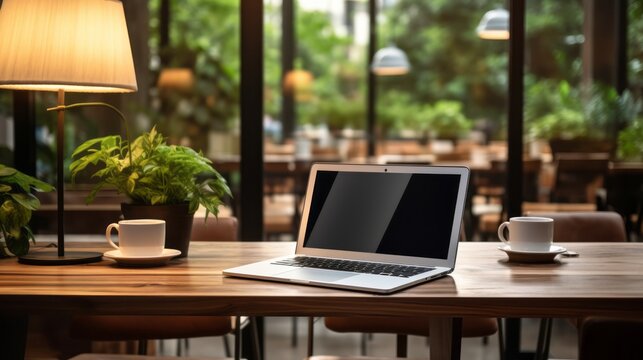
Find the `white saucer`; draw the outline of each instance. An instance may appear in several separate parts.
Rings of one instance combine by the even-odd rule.
[[[553,262],[556,256],[567,251],[567,249],[563,247],[554,245],[550,247],[549,251],[525,251],[513,250],[507,245],[499,245],[498,249],[508,254],[509,261],[515,262],[532,263],[544,263]]]
[[[102,256],[115,260],[119,265],[130,266],[157,266],[164,265],[173,258],[181,254],[181,251],[173,249],[169,249],[165,248],[160,256],[125,256],[121,254],[120,250],[113,250],[105,252]]]

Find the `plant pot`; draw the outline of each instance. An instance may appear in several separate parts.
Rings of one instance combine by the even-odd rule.
[[[121,209],[125,219],[160,219],[166,221],[166,233],[165,248],[180,250],[182,254],[178,257],[186,257],[188,252],[194,214],[189,213],[189,208],[188,203],[165,205],[153,205],[137,204],[121,203]]]
[[[550,147],[553,155],[560,153],[570,152],[585,153],[609,153],[611,158],[614,155],[616,146],[614,142],[610,140],[604,140],[584,138],[562,139],[558,138],[554,138],[549,140]]]

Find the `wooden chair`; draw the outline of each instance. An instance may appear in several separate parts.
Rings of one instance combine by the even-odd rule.
[[[556,155],[554,159],[555,171],[555,179],[550,198],[552,202],[595,202],[596,190],[603,186],[603,180],[608,171],[609,157],[609,153],[561,153]]]
[[[396,356],[402,358],[407,356],[407,340],[408,335],[415,335],[428,337],[430,334],[427,318],[413,318],[362,316],[355,317],[328,317],[324,318],[324,325],[330,330],[341,333],[357,332],[368,333],[375,333],[396,334]],[[499,331],[499,323],[496,318],[463,318],[462,325],[462,337],[484,337],[492,335]],[[309,356],[312,356],[312,326],[309,325]],[[363,343],[361,352],[364,356],[365,350]],[[313,321],[312,317],[308,321]]]
[[[484,200],[480,202],[473,203],[470,208],[473,226],[480,236],[481,239],[485,241],[495,237],[497,232],[498,226],[505,220],[506,216],[504,205],[506,198],[505,194],[506,182],[506,160],[492,160],[490,163],[490,169],[474,173],[473,184],[473,195]],[[530,159],[523,159],[523,196],[526,201],[537,201],[539,193],[539,177],[542,165],[541,159]]]
[[[623,219],[617,212],[601,211],[596,212],[529,212],[526,216],[531,216],[548,217],[554,219],[554,229],[553,242],[625,242],[627,239]]]
[[[122,316],[108,315],[88,316],[76,316],[72,321],[70,333],[73,337],[96,341],[138,341],[138,355],[147,355],[147,340],[176,339],[185,339],[194,337],[221,336],[234,332],[235,336],[235,358],[239,358],[240,353],[240,332],[244,322],[252,326],[255,356],[259,357],[258,339],[255,322],[248,318],[242,323],[242,317],[216,316]],[[203,218],[195,218],[193,223],[192,241],[237,241],[237,219],[233,217],[222,217],[217,219],[213,218],[205,222]],[[230,356],[229,346],[226,346],[226,356]],[[111,357],[99,358],[98,359],[111,359]]]
[[[585,320],[581,327],[579,343],[579,360],[601,360],[605,359],[618,360],[643,359],[643,348],[640,342],[643,337],[643,319],[632,319],[600,318],[590,317]]]
[[[366,333],[384,333],[397,335],[396,348],[396,356],[400,358],[407,358],[407,335],[430,336],[428,318],[414,318],[375,316],[331,316],[324,318],[324,324],[330,330],[341,333],[357,332]],[[462,323],[462,337],[485,337],[499,332],[500,341],[499,342],[501,358],[503,358],[502,324],[496,318],[478,317],[464,317]],[[313,356],[314,318],[310,317],[308,321],[308,360],[342,360],[345,358],[329,356]],[[460,241],[467,240],[463,227],[460,234]],[[365,355],[366,350],[363,336],[361,353]],[[377,360],[372,357],[367,360]]]
[[[554,219],[554,229],[553,242],[623,242],[627,241],[627,237],[623,219],[618,213],[605,211],[603,212],[571,212],[549,213],[545,212],[527,213],[528,216],[548,217]],[[542,319],[539,337],[537,355],[544,359],[548,358],[552,327],[552,318]],[[583,323],[585,319],[573,319],[572,323],[577,326]]]

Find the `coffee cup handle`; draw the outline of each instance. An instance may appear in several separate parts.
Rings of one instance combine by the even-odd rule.
[[[111,240],[111,231],[114,227],[117,231],[118,233],[119,229],[119,224],[117,223],[110,223],[106,229],[106,239],[107,241],[113,248],[118,249],[120,248]]]
[[[504,237],[504,233],[505,227],[506,229],[509,224],[509,222],[505,221],[499,226],[498,231],[498,236],[501,241],[508,245],[509,245],[509,241]]]

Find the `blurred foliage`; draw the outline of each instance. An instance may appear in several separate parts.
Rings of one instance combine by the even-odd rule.
[[[150,20],[150,45],[153,53],[159,56],[162,64],[168,68],[178,67],[193,69],[194,85],[190,90],[163,89],[159,92],[160,106],[156,110],[157,114],[146,114],[156,121],[160,131],[169,134],[171,142],[178,142],[185,138],[190,139],[191,146],[205,151],[207,146],[207,133],[211,130],[229,131],[234,124],[239,113],[240,51],[239,45],[240,41],[239,2],[235,0],[185,0],[172,3],[171,11],[170,44],[167,48],[160,48],[158,17],[152,16]],[[151,0],[150,8],[151,14],[158,14],[161,0]],[[151,69],[158,73],[161,69]]]
[[[347,128],[355,129],[362,128],[365,116],[365,109],[362,103],[349,100],[338,96],[326,98],[322,101],[315,102],[310,104],[302,104],[300,107],[300,123],[316,125],[321,124],[326,124],[330,130],[335,132]]]
[[[499,4],[489,0],[436,0],[432,1],[398,0],[381,8],[378,20],[378,48],[393,43],[406,52],[412,66],[411,73],[405,76],[378,78],[377,122],[382,132],[394,136],[406,127],[420,132],[428,130],[427,109],[442,99],[459,102],[463,118],[487,121],[498,132],[494,137],[501,137],[506,123],[508,45],[507,41],[486,41],[478,38],[475,29],[483,14]],[[174,111],[169,116],[176,126],[167,128],[170,136],[189,128],[184,122],[197,124],[197,133],[207,129],[229,129],[237,123],[239,103],[239,0],[186,0],[172,6],[171,49],[157,52],[175,66],[193,66],[197,79],[194,94],[177,94],[182,100],[164,99]],[[581,77],[581,49],[583,41],[583,0],[540,0],[527,2],[525,63],[527,96],[526,119],[532,125],[537,118],[543,121],[534,129],[540,137],[559,132],[572,137],[582,133],[579,119],[586,118],[588,109],[598,113],[602,105],[585,107],[576,100]],[[364,127],[366,112],[366,46],[355,45],[352,33],[337,30],[327,12],[305,10],[296,2],[296,67],[313,73],[312,98],[297,104],[298,125],[326,122],[331,129],[341,126]],[[281,3],[270,1],[264,4],[264,75],[265,113],[276,119],[281,117]],[[643,72],[643,0],[630,0],[629,33],[630,75]],[[152,15],[150,45],[158,50],[158,18]],[[157,14],[160,0],[150,0],[150,14]],[[613,115],[591,116],[597,124],[602,124]],[[613,134],[626,124],[619,121],[608,133]],[[365,4],[356,2],[355,7],[365,10]],[[559,88],[562,81],[568,89]],[[609,104],[609,99],[596,104]]]
[[[643,161],[643,118],[639,117],[629,126],[620,132],[618,138],[618,155],[620,159],[635,161]]]
[[[428,125],[427,118],[425,115],[427,104],[419,104],[414,102],[408,93],[397,91],[388,91],[381,95],[377,105],[377,124],[381,135],[391,137],[398,137],[402,135],[403,130],[413,130],[418,137],[425,137]]]
[[[636,119],[642,108],[642,101],[634,97],[631,92],[626,89],[620,96],[613,87],[597,83],[587,88],[572,88],[568,82],[562,81],[557,83],[550,80],[545,80],[531,85],[526,92],[525,109],[525,119],[529,137],[541,139],[551,139],[556,138],[567,139],[583,137],[598,139],[615,139],[619,131],[629,125]]]
[[[543,80],[532,85],[526,90],[524,108],[526,127],[530,137],[539,139],[562,138],[572,138],[586,135],[586,129],[578,90],[574,88],[566,81]]]
[[[461,136],[471,129],[472,125],[472,121],[463,114],[463,107],[461,102],[449,100],[438,100],[432,107],[428,108],[428,113],[426,114],[428,122],[428,128],[433,137],[445,139],[455,139]]]
[[[401,136],[404,130],[413,130],[417,138],[425,138],[429,136],[444,139],[456,139],[472,128],[472,121],[464,115],[462,102],[452,100],[440,100],[432,104],[427,103],[421,104],[414,102],[408,94],[393,91],[388,93],[378,106],[378,123],[382,134],[392,137]]]
[[[628,82],[634,87],[638,88],[638,96],[643,89],[643,0],[629,0],[628,3],[629,7],[628,12],[629,17],[628,22],[628,58]]]

